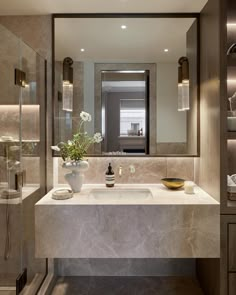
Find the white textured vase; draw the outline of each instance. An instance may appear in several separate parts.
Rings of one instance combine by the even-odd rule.
[[[89,163],[86,161],[83,160],[79,161],[63,163],[62,167],[70,170],[71,172],[64,175],[66,181],[67,181],[71,188],[74,193],[82,191],[81,190],[81,188],[83,184],[84,178],[84,172],[88,170],[89,166]]]

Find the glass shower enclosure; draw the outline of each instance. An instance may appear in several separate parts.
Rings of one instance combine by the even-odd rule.
[[[45,129],[46,70],[46,61],[31,48],[0,24],[0,294],[19,294],[24,290],[28,290],[27,294],[36,294],[47,272],[47,263],[45,259],[36,259],[34,253],[34,205],[45,193],[45,156],[46,152]]]

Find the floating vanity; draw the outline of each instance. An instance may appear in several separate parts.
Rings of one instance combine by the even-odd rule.
[[[117,185],[113,188],[107,188],[103,185],[84,185],[81,192],[74,194],[73,198],[63,201],[51,199],[53,189],[35,205],[36,251],[36,257],[59,258],[204,258],[213,258],[220,257],[220,220],[219,203],[199,187],[195,187],[195,195],[186,195],[183,190],[172,191],[165,188],[161,185]]]

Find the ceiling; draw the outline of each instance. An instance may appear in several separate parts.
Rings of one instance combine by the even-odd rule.
[[[27,15],[40,14],[63,13],[83,13],[116,12],[200,12],[208,0],[42,0],[38,1],[34,0],[1,0],[0,15]]]
[[[95,18],[91,19],[85,18],[60,18],[55,20],[55,54],[56,60],[61,61],[68,56],[75,61],[110,62],[142,63],[171,62],[177,62],[180,57],[186,55],[186,34],[195,19],[191,18],[121,18]],[[121,28],[122,25],[126,25],[128,29],[122,30]],[[163,51],[168,48],[168,52]],[[81,52],[82,47],[85,51]]]

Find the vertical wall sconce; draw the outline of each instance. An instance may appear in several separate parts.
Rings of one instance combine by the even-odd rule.
[[[178,62],[179,62],[178,77],[178,110],[180,111],[184,111],[189,110],[190,106],[189,105],[189,65],[188,58],[186,57],[181,57]],[[181,87],[181,93],[179,90]]]
[[[182,100],[183,95],[182,82],[182,68],[180,65],[178,68],[178,111],[182,111],[183,109],[183,98]]]
[[[26,73],[21,70],[17,69],[15,69],[15,85],[17,85],[21,87],[25,88],[27,84],[26,83]]]
[[[73,61],[70,57],[66,57],[63,61],[63,85],[62,104],[62,108],[63,110],[72,112],[73,110],[73,69],[72,67]]]

